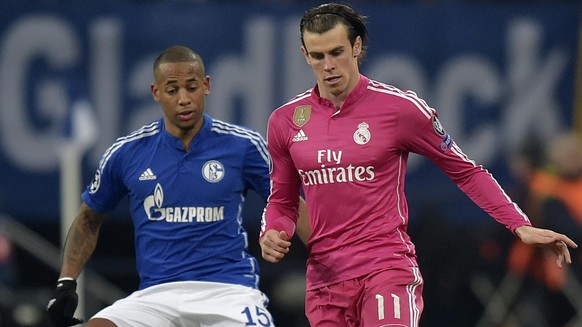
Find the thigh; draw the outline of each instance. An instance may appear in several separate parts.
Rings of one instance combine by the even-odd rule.
[[[423,280],[417,267],[396,267],[367,276],[365,280],[362,295],[358,307],[362,327],[391,326],[395,326],[418,327],[423,307],[422,291],[423,287]]]
[[[106,319],[100,318],[91,318],[85,326],[86,327],[119,327],[111,321]]]
[[[312,290],[306,291],[305,311],[311,327],[358,327],[356,311],[356,300],[360,291],[360,284],[357,278]]]
[[[88,326],[101,327],[110,327],[107,321],[112,323],[118,327],[179,327],[179,313],[175,305],[181,301],[181,293],[178,287],[169,283],[154,286],[134,292],[129,296],[123,299],[119,300],[95,314],[91,319]],[[198,325],[189,325],[195,327]]]
[[[155,326],[164,327],[176,327],[180,326],[176,322],[177,313],[167,306],[163,305],[157,305],[152,302],[136,301],[131,298],[126,298],[118,301],[95,314],[88,323],[87,327],[147,327]]]
[[[198,299],[193,302],[189,299],[184,302],[180,309],[183,325],[188,327],[193,322],[199,321],[201,327],[238,327],[243,326],[274,327],[275,325],[272,317],[267,308],[268,300],[266,296],[259,290],[244,286],[238,285],[214,283],[215,284],[208,284],[204,289],[200,291]]]

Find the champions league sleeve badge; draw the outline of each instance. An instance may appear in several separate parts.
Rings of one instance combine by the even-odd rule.
[[[432,121],[433,128],[438,135],[443,136],[446,134],[446,133],[443,127],[435,114],[434,116],[433,114]]]
[[[369,125],[367,123],[363,122],[359,124],[358,125],[358,129],[354,132],[353,137],[354,140],[356,144],[362,145],[366,144],[370,141],[371,135],[370,131],[368,129]]]
[[[101,173],[99,169],[97,169],[95,174],[90,186],[89,191],[89,193],[93,194],[96,193],[99,188],[101,180]]]
[[[432,118],[432,123],[434,131],[440,136],[443,137],[442,142],[439,144],[439,148],[443,153],[448,151],[451,147],[453,143],[452,137],[447,133],[446,132],[435,114]]]

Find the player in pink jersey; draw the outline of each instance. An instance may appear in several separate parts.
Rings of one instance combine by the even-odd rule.
[[[290,249],[290,239],[295,232],[298,213],[298,194],[304,192],[312,231],[308,244],[306,314],[312,326],[418,326],[423,307],[422,293],[423,281],[418,268],[415,249],[407,232],[408,212],[404,186],[408,155],[412,152],[426,156],[445,172],[473,201],[527,244],[545,247],[556,255],[558,265],[572,262],[568,247],[577,248],[576,244],[566,236],[552,231],[532,227],[528,218],[508,197],[489,172],[469,159],[440,124],[436,112],[414,93],[368,79],[359,73],[359,65],[365,54],[367,37],[365,18],[346,5],[330,3],[311,9],[304,14],[300,26],[303,53],[317,80],[315,87],[296,97],[273,112],[268,123],[268,146],[272,158],[271,175],[272,189],[264,215],[260,239],[263,258],[270,262],[279,262]]]

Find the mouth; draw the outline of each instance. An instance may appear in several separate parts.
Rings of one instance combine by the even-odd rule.
[[[180,120],[185,121],[189,120],[193,118],[194,112],[193,110],[186,110],[178,113],[178,116]]]
[[[324,79],[326,83],[331,84],[337,84],[338,82],[341,78],[341,76],[331,76]]]

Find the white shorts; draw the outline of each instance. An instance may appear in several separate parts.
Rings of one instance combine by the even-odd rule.
[[[266,307],[268,299],[262,292],[245,286],[211,282],[173,282],[150,287],[135,292],[123,299],[119,300],[95,314],[92,318],[103,318],[111,321],[119,327],[185,327],[209,327],[274,326],[273,320]]]

